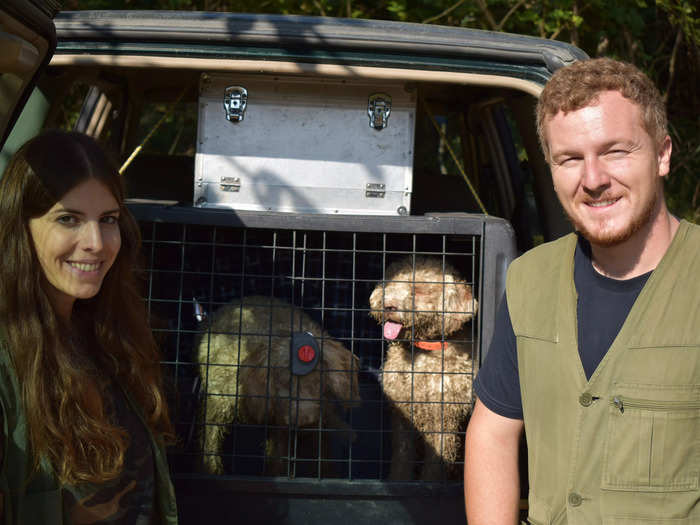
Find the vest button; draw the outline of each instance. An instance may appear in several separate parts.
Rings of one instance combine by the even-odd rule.
[[[579,396],[579,402],[582,406],[587,407],[591,405],[593,400],[593,397],[591,393],[587,392],[584,393]]]
[[[581,505],[582,501],[582,497],[579,494],[575,493],[570,493],[568,496],[568,501],[570,505],[575,507]]]

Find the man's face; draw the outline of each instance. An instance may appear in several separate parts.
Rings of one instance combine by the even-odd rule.
[[[658,146],[642,125],[640,108],[616,91],[608,91],[600,94],[597,103],[565,114],[561,111],[544,123],[550,154],[550,164],[555,190],[565,211],[577,230],[594,245],[613,246],[625,242],[657,216],[663,209],[662,177],[668,173],[672,142],[668,136]]]

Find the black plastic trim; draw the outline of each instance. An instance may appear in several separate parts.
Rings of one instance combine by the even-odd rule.
[[[39,77],[51,59],[57,46],[57,39],[55,27],[51,18],[55,13],[59,4],[53,0],[38,0],[31,2],[24,0],[3,0],[2,10],[8,13],[46,39],[48,43],[47,53],[31,80],[18,100],[11,114],[6,127],[0,134],[0,149],[4,146],[6,140],[29,97]]]
[[[129,203],[129,208],[138,220],[158,222],[180,222],[190,224],[254,228],[278,228],[283,224],[285,229],[292,229],[375,232],[379,223],[382,231],[388,233],[411,233],[460,234],[483,235],[484,222],[510,226],[503,219],[477,214],[433,214],[426,216],[339,215],[281,213],[277,212],[260,212],[218,208],[203,208],[190,206],[139,203]]]
[[[71,40],[79,39],[109,41],[176,42],[240,45],[270,45],[293,48],[346,49],[362,50],[368,52],[408,52],[418,55],[487,58],[516,63],[528,63],[544,65],[552,72],[559,67],[588,57],[583,51],[566,43],[527,36],[463,28],[389,21],[284,15],[263,15],[177,11],[81,11],[60,13],[56,21],[60,39]]]

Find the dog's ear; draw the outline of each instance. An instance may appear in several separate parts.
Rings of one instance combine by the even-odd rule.
[[[370,310],[369,315],[379,320],[380,320],[383,314],[384,310],[384,299],[385,289],[383,284],[378,284],[372,292],[369,299]]]
[[[471,286],[465,283],[455,283],[456,294],[455,297],[457,302],[456,307],[456,311],[463,312],[470,315],[471,318],[477,313],[477,301],[474,299]]]
[[[445,335],[453,333],[460,329],[465,323],[472,319],[476,311],[477,303],[473,296],[471,286],[462,282],[445,284],[445,302],[444,327]]]

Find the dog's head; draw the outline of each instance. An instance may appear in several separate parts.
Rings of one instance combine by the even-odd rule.
[[[370,315],[383,325],[384,337],[390,340],[413,337],[417,339],[441,339],[457,331],[476,314],[477,302],[473,296],[471,287],[462,279],[454,268],[440,258],[418,256],[414,259],[409,257],[396,261],[387,268],[385,279],[376,286],[370,297]]]

